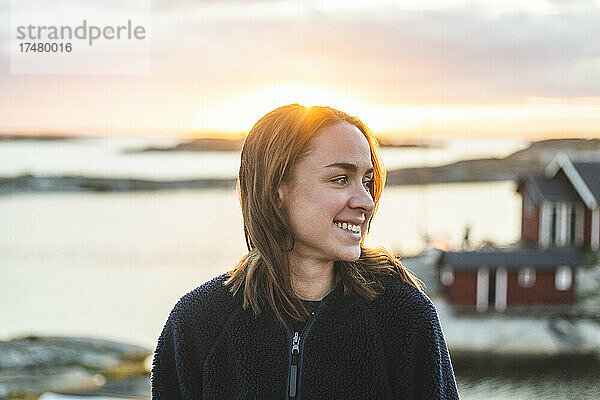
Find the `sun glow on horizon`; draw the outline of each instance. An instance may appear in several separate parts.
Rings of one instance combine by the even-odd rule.
[[[259,118],[271,110],[284,105],[296,103],[306,106],[328,106],[342,110],[350,114],[356,115],[366,109],[367,105],[344,91],[326,86],[293,83],[291,84],[279,84],[267,85],[241,92],[235,95],[229,96],[214,104],[206,107],[199,111],[195,118],[194,128],[199,130],[210,129],[217,129],[227,131],[248,131]]]
[[[593,116],[600,115],[600,98],[589,98],[579,101],[572,99],[560,99],[528,98],[519,103],[501,104],[463,104],[459,105],[445,104],[376,104],[366,103],[347,91],[329,86],[296,83],[267,85],[258,87],[227,96],[222,96],[218,101],[199,110],[194,117],[193,129],[197,131],[248,132],[255,122],[266,113],[278,107],[288,104],[297,103],[307,106],[331,106],[359,118],[376,133],[386,135],[395,133],[404,135],[408,134],[419,135],[426,131],[431,134],[470,135],[537,135],[547,132],[548,134],[573,131],[588,135],[598,134],[598,118]]]

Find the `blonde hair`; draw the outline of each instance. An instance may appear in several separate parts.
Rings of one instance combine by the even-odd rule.
[[[371,160],[374,168],[371,194],[375,205],[374,215],[385,183],[385,169],[379,155],[379,145],[374,135],[358,118],[329,107],[308,107],[292,104],[275,109],[263,116],[252,128],[243,143],[237,188],[243,216],[244,231],[248,252],[240,261],[226,282],[234,296],[242,293],[244,309],[251,308],[256,315],[264,309],[270,309],[283,326],[292,321],[302,321],[310,314],[292,288],[291,272],[287,254],[294,247],[294,240],[289,221],[278,196],[278,189],[283,182],[293,182],[293,170],[297,162],[305,156],[313,138],[320,129],[341,122],[345,122],[355,126],[364,134],[370,146]],[[378,276],[394,276],[421,290],[421,282],[384,248],[370,249],[363,246],[364,236],[361,242],[361,254],[357,262],[337,261],[333,264],[345,295],[355,294],[369,300],[374,299],[383,288],[377,280]]]

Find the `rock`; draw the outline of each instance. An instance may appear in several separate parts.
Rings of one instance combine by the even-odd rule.
[[[81,365],[87,368],[96,369],[111,369],[116,367],[123,361],[130,360],[142,362],[152,351],[138,346],[97,339],[70,337],[28,337],[10,341],[0,341],[0,370],[8,368],[22,368],[49,365]]]
[[[121,378],[145,372],[144,363],[147,357],[151,355],[152,351],[139,346],[98,339],[73,337],[35,337],[34,336],[7,341],[0,341],[0,398],[38,395],[46,391],[81,392],[93,390],[105,384],[108,378],[116,377]]]
[[[79,366],[53,366],[49,367],[42,367],[22,369],[8,369],[0,370],[0,388],[3,388],[4,398],[10,398],[35,395],[47,391],[86,391],[97,387],[105,382],[101,375],[91,372],[83,367]]]

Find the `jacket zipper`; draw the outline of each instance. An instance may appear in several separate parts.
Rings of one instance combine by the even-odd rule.
[[[296,398],[297,384],[298,373],[299,353],[299,346],[300,340],[298,332],[295,332],[293,338],[291,354],[291,363],[289,379],[289,398]]]
[[[317,310],[313,311],[302,332],[293,331],[289,328],[288,333],[291,336],[287,336],[292,339],[290,366],[288,371],[289,375],[287,383],[286,400],[292,399],[299,400],[299,392],[301,389],[301,381],[303,357],[302,344],[305,340],[316,318],[319,314],[323,307],[330,299],[333,290],[324,298]],[[293,332],[293,338],[291,335]]]
[[[291,360],[289,372],[288,389],[288,398],[299,400],[299,391],[301,387],[301,378],[303,353],[301,346],[304,342],[309,331],[310,330],[319,311],[318,309],[317,311],[313,312],[302,332],[300,333],[296,331],[292,339],[291,356]]]

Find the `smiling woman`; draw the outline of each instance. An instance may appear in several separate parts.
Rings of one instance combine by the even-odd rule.
[[[452,367],[435,308],[420,289],[419,280],[385,249],[367,249],[363,244],[385,184],[385,171],[378,154],[377,142],[366,126],[356,118],[330,107],[305,107],[295,104],[276,109],[260,119],[249,132],[242,149],[238,185],[248,252],[235,269],[212,280],[183,297],[169,316],[157,345],[152,373],[153,399],[203,398],[336,399],[458,399]]]
[[[279,188],[278,193],[290,222],[290,227],[294,237],[294,247],[289,253],[292,272],[297,279],[292,279],[292,285],[297,281],[317,281],[303,289],[305,298],[319,300],[330,291],[331,287],[326,287],[319,291],[318,282],[332,284],[332,279],[321,279],[324,271],[332,273],[334,260],[356,261],[360,256],[360,241],[374,211],[374,203],[371,193],[374,171],[371,160],[369,143],[357,127],[346,122],[341,122],[334,125],[322,128],[320,133],[314,138],[306,156],[296,163],[290,183],[284,182]]]

